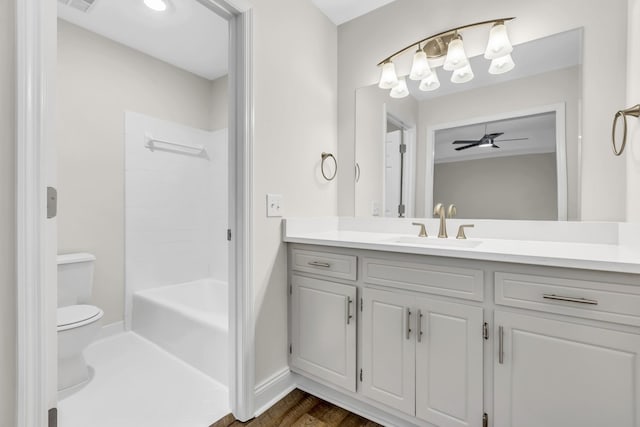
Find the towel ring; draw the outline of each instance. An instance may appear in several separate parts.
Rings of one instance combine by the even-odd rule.
[[[627,123],[626,116],[640,117],[640,103],[634,106],[623,110],[618,111],[615,115],[612,128],[612,147],[615,155],[620,156],[624,150],[626,144],[627,138]],[[616,142],[616,126],[617,122],[620,117],[622,117],[624,126],[623,129],[623,136],[621,145],[619,150],[617,149]]]
[[[330,181],[334,179],[337,173],[338,166],[337,165],[337,161],[333,154],[324,152],[321,155],[321,172],[324,178],[328,181]],[[335,169],[333,173],[334,174],[329,177],[327,176],[325,172],[324,167],[325,162],[328,158],[332,159],[335,166]]]

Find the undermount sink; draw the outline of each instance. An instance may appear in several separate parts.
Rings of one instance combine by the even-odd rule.
[[[480,245],[481,241],[477,240],[448,238],[426,237],[403,236],[401,237],[395,238],[390,242],[397,243],[439,247],[456,248],[472,248]]]

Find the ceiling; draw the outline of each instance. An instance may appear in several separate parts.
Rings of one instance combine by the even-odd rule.
[[[194,0],[171,0],[167,12],[156,12],[146,7],[142,0],[96,0],[91,8],[85,13],[65,4],[69,0],[58,0],[58,17],[79,26],[180,68],[207,79],[212,80],[227,74],[228,64],[228,22]]]
[[[552,153],[556,151],[556,139],[555,112],[546,113],[474,124],[436,131],[435,138],[435,163],[441,163],[498,157],[539,153]],[[454,150],[461,145],[453,145],[452,142],[456,140],[479,140],[485,133],[486,128],[486,133],[503,132],[505,133],[495,139],[495,144],[499,146],[499,149],[488,147],[474,147],[459,151]],[[503,139],[529,138],[525,140],[499,142]]]
[[[331,21],[337,25],[339,25],[358,17],[394,1],[396,0],[311,0]]]

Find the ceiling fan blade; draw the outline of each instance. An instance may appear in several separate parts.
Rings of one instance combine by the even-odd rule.
[[[504,132],[497,132],[499,133],[495,133],[487,134],[484,136],[485,138],[494,139],[504,134]]]
[[[469,144],[478,143],[478,140],[455,140],[457,141],[453,141],[452,144]]]
[[[514,138],[512,139],[508,139],[496,140],[500,142],[507,141],[514,141],[523,140],[527,140],[530,138]]]
[[[494,144],[492,144],[491,147],[494,148],[500,148],[500,147]]]
[[[456,148],[454,149],[457,151],[463,150],[466,149],[477,146],[480,144],[478,143],[474,143],[476,144],[471,144],[469,145]]]

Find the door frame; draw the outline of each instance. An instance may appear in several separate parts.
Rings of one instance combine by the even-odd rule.
[[[15,117],[16,131],[16,238],[16,353],[17,359],[15,420],[18,427],[42,427],[46,425],[52,397],[49,390],[57,388],[51,384],[50,330],[47,326],[47,308],[55,294],[48,291],[48,287],[55,287],[55,277],[47,277],[45,249],[47,224],[46,213],[46,150],[54,140],[57,1],[53,0],[17,0],[15,17],[16,59]],[[229,222],[233,235],[230,245],[230,301],[230,341],[234,354],[231,358],[230,401],[233,414],[242,421],[252,418],[254,410],[254,334],[252,241],[253,201],[253,15],[249,0],[196,0],[229,21],[229,75],[230,179]]]

